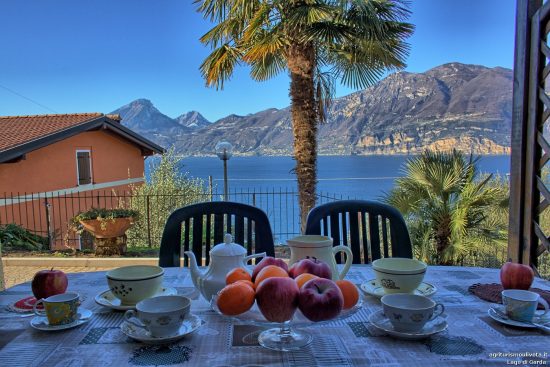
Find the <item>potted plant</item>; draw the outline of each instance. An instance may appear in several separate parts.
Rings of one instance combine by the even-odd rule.
[[[94,247],[96,255],[122,255],[126,250],[126,238],[125,233],[133,224],[138,215],[138,211],[126,209],[119,209],[92,208],[89,210],[78,214],[72,220],[72,227],[78,232],[86,231],[90,233],[94,236]]]

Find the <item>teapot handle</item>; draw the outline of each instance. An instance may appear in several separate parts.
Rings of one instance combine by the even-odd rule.
[[[245,264],[250,260],[254,258],[262,257],[266,257],[266,252],[262,252],[262,253],[253,254],[249,255],[244,258],[244,262]]]
[[[344,267],[340,273],[338,275],[338,279],[340,280],[344,279],[345,276],[349,270],[352,264],[353,260],[353,254],[351,250],[348,246],[340,245],[332,248],[333,255],[335,255],[339,252],[344,252],[346,255],[346,259]]]

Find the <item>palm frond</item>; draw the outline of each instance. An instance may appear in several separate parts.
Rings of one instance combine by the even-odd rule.
[[[269,79],[275,76],[285,70],[287,66],[286,63],[286,59],[278,53],[269,53],[255,61],[251,62],[251,70],[250,74],[253,79],[259,81],[264,81]]]
[[[217,89],[223,89],[224,82],[229,79],[232,74],[234,67],[238,64],[241,57],[241,52],[239,49],[228,44],[224,44],[211,53],[200,66],[200,70],[208,86],[213,86]]]
[[[315,93],[315,99],[317,106],[317,114],[320,122],[325,122],[327,117],[327,112],[332,102],[332,97],[334,94],[335,89],[334,82],[334,77],[331,73],[327,71],[322,71],[318,67],[314,75]]]

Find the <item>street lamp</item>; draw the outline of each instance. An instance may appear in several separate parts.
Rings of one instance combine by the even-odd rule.
[[[224,169],[224,200],[228,201],[228,190],[227,167],[227,160],[231,159],[232,153],[232,149],[233,149],[232,145],[228,142],[224,141],[217,143],[215,147],[215,151],[218,157],[223,161]]]

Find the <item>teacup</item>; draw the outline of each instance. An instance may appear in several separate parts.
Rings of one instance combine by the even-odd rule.
[[[538,303],[542,304],[546,310],[541,314],[537,314],[537,316],[544,316],[549,310],[549,304],[537,293],[525,290],[508,289],[501,292],[503,305],[505,306],[505,312],[508,317],[514,320],[524,322],[530,322],[533,320]]]
[[[36,315],[47,317],[49,325],[54,326],[70,324],[78,320],[78,315],[77,311],[79,304],[79,294],[72,292],[68,292],[66,293],[60,294],[41,299],[36,302],[33,307],[33,310]],[[44,311],[38,310],[37,306],[43,302],[44,307]]]
[[[416,332],[421,330],[427,322],[433,320],[444,312],[444,307],[441,303],[436,303],[430,299],[424,296],[408,294],[390,294],[382,297],[381,300],[385,316],[389,319],[396,331],[409,332]]]
[[[427,266],[424,262],[414,259],[393,257],[395,258],[384,258],[375,260],[372,264],[372,267],[375,273],[377,281],[383,288],[386,294],[397,293],[412,293],[421,283],[426,272]]]
[[[113,295],[121,301],[122,305],[134,305],[140,301],[153,296],[161,290],[163,279],[164,270],[160,267],[147,265],[135,265],[129,266],[121,267],[108,271],[106,275],[109,288]]]
[[[190,310],[191,300],[187,297],[175,295],[169,296],[159,296],[146,299],[141,301],[136,304],[136,311],[132,310],[128,310],[124,316],[126,321],[138,327],[143,328],[149,332],[152,337],[167,337],[177,335],[179,329],[185,319],[189,314]]]

